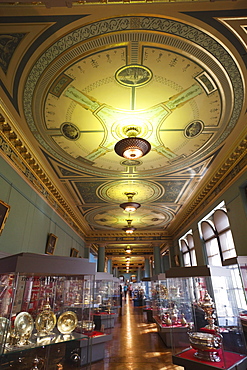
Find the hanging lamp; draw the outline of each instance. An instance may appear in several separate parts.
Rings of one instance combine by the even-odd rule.
[[[127,254],[131,254],[132,252],[132,250],[130,246],[127,246],[125,249],[125,251]]]
[[[127,159],[134,160],[140,158],[145,155],[151,150],[151,146],[149,142],[146,140],[142,138],[137,137],[138,131],[136,127],[129,127],[126,131],[126,133],[128,137],[123,139],[116,143],[114,149],[117,154]]]
[[[128,200],[129,201],[121,204],[120,203],[120,207],[124,209],[125,211],[129,212],[133,212],[137,210],[141,205],[139,203],[135,202],[133,202],[133,196],[137,194],[134,192],[125,192],[127,193],[123,193],[127,196]]]
[[[132,234],[136,229],[135,227],[131,226],[131,224],[132,220],[130,219],[125,220],[127,221],[127,226],[121,229],[124,231],[128,234]]]

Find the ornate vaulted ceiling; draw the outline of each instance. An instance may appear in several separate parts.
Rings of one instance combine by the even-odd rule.
[[[1,107],[3,136],[1,150],[6,152],[6,145],[11,141],[14,155],[9,157],[56,209],[88,243],[107,243],[109,255],[120,254],[128,243],[134,243],[142,255],[155,243],[167,246],[173,234],[184,227],[191,213],[201,204],[202,200],[242,158],[244,149],[242,142],[245,132],[245,114],[247,15],[246,1],[161,4],[157,3],[98,5],[88,2],[67,2],[71,7],[54,7],[52,2],[0,4],[0,47]],[[127,136],[128,127],[134,127],[139,136],[151,142],[151,151],[139,160],[127,160],[115,154],[114,145]],[[142,206],[131,216],[118,206],[127,200],[125,192],[135,192],[134,200]],[[128,239],[122,229],[130,217],[137,231]],[[31,171],[27,176],[26,165],[31,166]],[[239,144],[240,148],[237,155],[233,152]]]

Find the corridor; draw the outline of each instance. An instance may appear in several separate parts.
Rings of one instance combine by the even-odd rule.
[[[148,323],[145,315],[142,311],[142,307],[134,307],[133,303],[127,295],[126,302],[123,298],[123,305],[119,316],[116,321],[114,328],[110,329],[112,333],[113,339],[106,344],[105,359],[97,362],[91,365],[90,370],[181,370],[184,368],[172,364],[171,357],[171,350],[165,347],[157,332],[156,325],[153,323]]]

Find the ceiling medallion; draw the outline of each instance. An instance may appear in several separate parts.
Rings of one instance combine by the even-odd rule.
[[[79,139],[80,135],[80,132],[77,126],[76,125],[69,122],[65,122],[61,125],[60,129],[63,136],[70,140],[75,140]]]
[[[184,131],[184,134],[187,139],[188,137],[188,139],[197,137],[203,130],[204,126],[203,122],[199,120],[195,120],[195,121],[190,122],[186,127]]]
[[[137,160],[129,160],[125,159],[119,163],[122,164],[120,165],[127,167],[134,167],[139,166],[143,163],[141,161]]]
[[[130,219],[125,220],[127,221],[127,226],[121,229],[124,231],[128,234],[132,234],[136,229],[135,227],[131,226],[131,224],[132,220]]]
[[[141,205],[139,204],[141,203],[133,202],[133,196],[137,194],[134,192],[125,192],[124,194],[127,196],[128,200],[129,201],[121,204],[120,203],[120,207],[124,209],[127,212],[132,212],[136,211]]]
[[[140,138],[136,137],[137,131],[135,127],[129,127],[126,131],[128,138],[123,139],[116,143],[114,149],[117,154],[127,159],[134,160],[140,158],[145,155],[151,150],[151,146],[149,142],[147,140]]]
[[[135,86],[142,86],[148,83],[152,78],[152,73],[150,69],[144,66],[140,65],[129,65],[122,67],[116,72],[115,77],[117,81],[121,84],[125,86],[131,87]]]

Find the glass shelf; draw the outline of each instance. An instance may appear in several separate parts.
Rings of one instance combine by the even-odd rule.
[[[95,271],[95,265],[84,259],[32,254],[33,253],[21,253],[21,254],[0,259],[0,363],[3,368],[9,363],[11,367],[18,366],[20,359],[23,366],[30,366],[35,363],[37,355],[44,370],[48,366],[52,352],[57,353],[59,363],[66,360],[67,346],[71,348],[76,347],[81,340],[88,341],[88,336],[84,335],[82,328],[85,321],[92,320],[93,304],[93,286]],[[60,358],[59,352],[62,347],[64,355]],[[59,348],[56,350],[50,350],[50,348]]]

